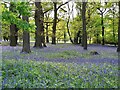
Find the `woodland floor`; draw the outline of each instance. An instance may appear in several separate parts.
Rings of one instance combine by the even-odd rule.
[[[22,49],[22,46],[13,47],[7,46],[0,46],[0,49],[2,49],[1,55],[0,53],[0,58],[2,58],[2,75],[0,71],[0,80],[2,83],[0,87],[5,88],[71,88],[69,87],[76,88],[117,88],[120,86],[118,82],[119,82],[118,77],[118,65],[119,57],[117,52],[116,51],[117,47],[106,46],[96,45],[88,45],[88,50],[84,50],[82,49],[84,48],[79,45],[67,44],[59,44],[55,45],[47,44],[47,47],[40,49],[33,48],[33,44],[31,44],[31,52],[30,54],[20,53]],[[99,53],[99,55],[93,55],[89,53],[95,51]]]
[[[64,44],[59,44],[55,45],[47,44],[47,47],[40,49],[33,48],[31,45],[31,53],[29,54],[20,53],[22,49],[22,47],[20,46],[14,47],[6,46],[0,46],[1,47],[2,47],[2,59],[4,60],[8,59],[12,60],[10,59],[21,60],[30,60],[41,61],[56,62],[73,63],[81,64],[82,63],[97,63],[95,64],[99,63],[103,63],[118,64],[118,53],[116,51],[117,47],[109,46],[93,45],[88,45],[88,50],[83,50],[83,47],[79,46],[80,45]],[[96,51],[100,54],[98,55],[91,55],[90,52],[92,51]]]

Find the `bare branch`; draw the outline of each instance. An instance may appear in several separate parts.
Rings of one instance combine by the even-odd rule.
[[[99,13],[103,13],[101,9],[100,11],[100,8],[96,8],[101,12]]]
[[[106,10],[106,7],[103,12],[104,14]]]
[[[43,12],[44,14],[50,11],[51,10],[53,9],[51,8]]]
[[[60,8],[62,8],[60,7],[70,2],[71,1],[73,0],[70,0],[64,3],[59,6],[58,6],[57,10]]]
[[[67,12],[65,9],[61,8],[60,8],[62,11]]]

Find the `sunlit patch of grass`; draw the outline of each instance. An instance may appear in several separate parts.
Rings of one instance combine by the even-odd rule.
[[[70,44],[65,44],[61,43],[63,44],[58,44],[53,47],[56,48],[67,48],[69,46],[74,45],[69,43]]]
[[[3,43],[2,41],[0,45],[3,46],[9,46],[10,44],[10,42],[6,41],[8,42],[3,41]]]
[[[105,64],[97,64],[83,63],[79,65],[78,64],[70,63],[69,64],[63,63],[45,62],[39,62],[23,60],[17,60],[19,61],[13,60],[3,60],[2,73],[3,86],[2,88],[42,88],[71,88],[69,87],[78,88],[117,88],[118,82],[118,66],[113,65],[104,63]]]
[[[102,52],[101,55],[103,58],[109,58],[118,59],[118,55],[116,51],[116,53],[112,53]]]
[[[65,58],[63,59],[74,58],[78,57],[85,58],[90,58],[91,56],[90,55],[86,53],[82,53],[75,51],[71,50],[67,50],[67,51],[58,52],[54,53],[47,53],[46,52],[45,57],[50,58]]]

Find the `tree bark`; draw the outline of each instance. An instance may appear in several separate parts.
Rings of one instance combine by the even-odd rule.
[[[42,41],[43,47],[47,47],[45,42],[45,38],[44,27],[44,14],[42,8],[41,1],[40,3],[40,27],[42,35]]]
[[[10,46],[16,46],[16,37],[15,39],[16,29],[15,31],[16,27],[15,24],[11,24],[10,27]]]
[[[120,0],[119,3],[119,17],[118,30],[118,45],[117,52],[120,52]]]
[[[16,30],[15,28],[16,33],[15,33],[16,45],[18,45],[18,41],[17,43],[18,39],[18,30],[19,30],[15,24]]]
[[[17,31],[18,31],[15,24],[11,24],[10,27],[10,46],[16,46],[17,44],[17,40],[16,35],[17,37]],[[11,1],[10,6],[9,10],[12,12],[15,12],[14,8],[15,8],[14,2],[13,4]]]
[[[102,45],[105,45],[104,38],[104,27],[103,16],[103,12],[101,15],[101,19],[102,31]]]
[[[49,43],[49,39],[48,30],[48,26],[49,26],[47,22],[46,24],[46,43]]]
[[[66,43],[66,30],[64,30],[64,43]]]
[[[82,36],[80,34],[79,39],[79,44],[83,43],[82,42]],[[80,31],[80,33],[81,33],[81,32]]]
[[[67,22],[67,30],[69,37],[70,40],[73,45],[73,41],[69,30],[69,19]]]
[[[96,35],[97,40],[97,44],[99,44],[99,36],[98,31]]]
[[[23,32],[23,47],[22,52],[26,53],[30,53],[31,52],[30,47],[30,38],[29,31],[25,30]],[[24,16],[22,17],[24,21],[25,19],[25,21],[29,22],[29,21],[27,16]]]
[[[66,23],[67,27],[67,32],[69,36],[69,38],[72,44],[74,43],[71,36],[69,29],[69,26],[70,14],[67,21],[67,25]],[[70,10],[69,3],[68,5],[68,9]]]
[[[58,3],[54,2],[54,16],[53,25],[53,29],[52,40],[52,44],[56,44],[56,31],[57,19],[57,4]]]
[[[42,27],[41,29],[42,26],[40,22],[41,22],[41,16],[40,18],[41,12],[40,2],[35,2],[35,5],[37,9],[35,11],[35,23],[36,27],[35,38],[35,43],[34,47],[38,48],[42,48],[42,29],[41,31]]]
[[[74,38],[74,44],[79,44],[80,42],[79,41],[80,35],[80,31],[78,31]]]
[[[86,4],[88,3],[84,2],[83,1],[82,8],[82,22],[83,26],[82,24],[83,28],[83,46],[84,50],[87,50],[87,38],[86,25]]]

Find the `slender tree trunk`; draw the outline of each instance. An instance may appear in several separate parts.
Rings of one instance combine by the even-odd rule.
[[[48,26],[49,26],[47,22],[46,24],[46,42],[49,43],[49,39],[48,32]]]
[[[75,33],[74,40],[74,44],[77,44],[77,35]]]
[[[52,34],[53,32],[52,37],[52,44],[56,44],[56,31],[57,19],[57,4],[58,3],[54,2],[54,15],[53,26],[53,30]]]
[[[120,0],[119,3],[119,17],[118,30],[118,45],[117,52],[120,52]]]
[[[86,25],[86,4],[88,3],[84,2],[83,1],[82,8],[82,22],[83,26],[82,24],[83,28],[83,44],[84,50],[87,50],[87,38]]]
[[[74,42],[74,44],[78,44],[80,42],[78,42],[80,35],[80,31],[78,31],[76,35],[75,33]]]
[[[105,43],[104,40],[105,42],[104,37],[104,27],[103,16],[103,12],[101,15],[101,19],[102,31],[102,45],[105,45]]]
[[[37,9],[35,11],[35,23],[36,27],[35,38],[35,43],[34,47],[38,48],[42,48],[42,36],[41,25],[40,20],[41,22],[41,17],[40,16],[41,12],[40,9],[41,11],[40,2],[35,2],[35,5]]]
[[[80,34],[79,40],[79,44],[81,44],[82,40],[81,35]]]
[[[74,29],[74,44],[77,44],[78,42],[77,38],[77,34]]]
[[[70,16],[68,17],[67,26],[67,30],[69,37],[70,40],[73,45],[73,41],[69,30],[69,22]]]
[[[66,43],[66,31],[64,29],[64,43]]]
[[[96,36],[97,38],[97,44],[99,44],[99,36],[98,31]]]
[[[30,40],[29,31],[25,30],[23,32],[23,47],[22,52],[29,53],[31,52],[30,47]],[[23,16],[23,18],[22,16],[23,20],[27,21],[28,23],[29,21],[27,16]]]
[[[82,48],[84,45],[84,34],[82,29],[82,39],[81,37],[82,41]]]

